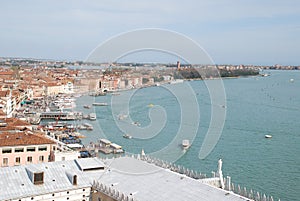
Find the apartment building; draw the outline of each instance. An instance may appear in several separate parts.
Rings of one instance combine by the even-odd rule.
[[[20,165],[31,164],[31,163],[35,164],[44,162],[48,162],[51,154],[54,148],[56,143],[41,134],[34,133],[30,130],[22,132],[18,131],[14,132],[2,132],[0,135],[0,166],[3,167]]]

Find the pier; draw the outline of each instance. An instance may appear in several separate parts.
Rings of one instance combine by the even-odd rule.
[[[71,120],[82,119],[82,113],[66,112],[44,112],[40,114],[40,118],[43,119],[47,119],[64,120]]]
[[[98,151],[105,154],[112,154],[110,153],[116,154],[120,154],[125,152],[120,145],[113,143],[110,141],[106,139],[101,139],[96,143],[91,143],[91,144],[87,146],[87,150],[92,151],[98,152]]]

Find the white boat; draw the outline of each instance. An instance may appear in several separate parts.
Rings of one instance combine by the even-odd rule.
[[[92,120],[96,120],[96,113],[90,113],[89,115],[89,119]]]
[[[128,134],[124,134],[123,137],[129,139],[133,138],[132,137],[132,136]]]
[[[182,148],[184,149],[188,149],[190,146],[189,140],[186,139],[182,141]]]
[[[91,105],[96,106],[107,106],[108,104],[109,103],[104,103],[106,102],[98,103],[96,102]]]
[[[272,138],[272,135],[265,135],[265,138]]]
[[[129,116],[124,114],[119,114],[118,116],[118,120],[123,120],[127,118]]]
[[[175,79],[177,80],[173,80],[168,83],[173,84],[183,83],[185,81],[182,79]]]

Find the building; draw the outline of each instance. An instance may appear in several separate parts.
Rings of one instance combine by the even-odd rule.
[[[44,162],[48,162],[51,154],[54,148],[56,143],[51,140],[46,138],[41,134],[35,134],[30,131],[26,131],[22,132],[2,132],[0,135],[0,166],[2,167],[23,165],[30,164],[35,164]]]
[[[228,201],[252,201],[254,200],[236,194],[231,191],[222,188],[218,177],[206,179],[196,178],[196,176],[186,170],[182,173],[169,163],[165,163],[159,160],[155,160],[146,156],[138,156],[136,157],[122,157],[110,159],[89,158],[38,164],[31,164],[23,166],[0,168],[0,186],[1,191],[0,200],[11,200],[16,201],[35,200],[52,201],[69,200],[84,201],[88,200],[93,201],[147,201],[151,200],[160,201],[180,201],[185,200],[194,201],[204,200],[213,201],[217,200]]]

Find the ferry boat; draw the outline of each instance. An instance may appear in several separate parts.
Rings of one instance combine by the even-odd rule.
[[[184,149],[188,149],[190,146],[189,140],[186,139],[182,141],[182,148]]]
[[[104,102],[100,103],[99,103],[96,102],[91,105],[96,106],[107,106],[108,104]]]

